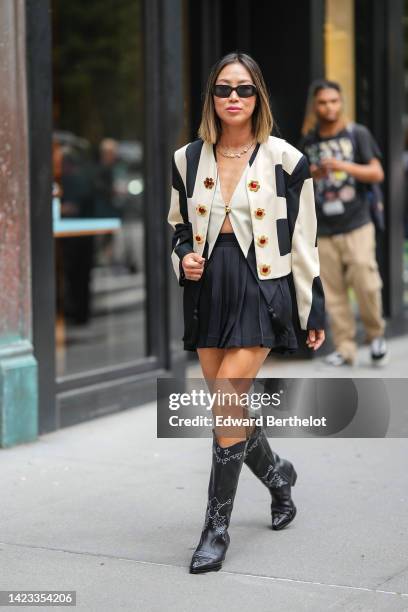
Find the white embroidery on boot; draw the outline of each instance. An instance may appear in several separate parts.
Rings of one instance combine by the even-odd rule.
[[[224,503],[218,501],[217,497],[212,497],[208,502],[205,519],[204,525],[204,529],[208,526],[215,530],[216,534],[221,534],[227,529],[226,520],[227,522],[227,517],[219,514],[221,508],[228,504],[232,503],[231,497]]]
[[[268,469],[264,476],[261,477],[261,480],[269,487],[280,487],[289,484],[287,480],[282,477],[279,472],[275,471],[275,466],[269,465]]]
[[[256,436],[255,439],[251,439],[251,436],[249,439],[247,448],[245,452],[245,459],[249,453],[258,446],[261,437],[262,431],[259,431]]]
[[[225,465],[228,461],[233,460],[240,460],[244,452],[245,451],[241,451],[228,455],[230,452],[228,449],[222,449],[220,450],[228,451],[226,454],[229,456],[225,456],[223,457],[218,454],[214,448],[214,453],[216,457],[217,463],[221,463]],[[216,447],[219,451],[221,447]]]

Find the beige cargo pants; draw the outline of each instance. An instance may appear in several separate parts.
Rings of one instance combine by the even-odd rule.
[[[356,325],[348,294],[348,288],[353,287],[357,300],[360,314],[366,333],[366,342],[370,342],[373,338],[383,335],[385,327],[385,322],[382,316],[382,299],[381,294],[382,282],[379,272],[375,252],[375,227],[371,222],[347,233],[318,238],[318,246],[321,270],[321,278],[325,294],[326,308],[329,316],[333,338],[336,349],[349,363],[353,363],[356,357],[357,347],[355,339]]]

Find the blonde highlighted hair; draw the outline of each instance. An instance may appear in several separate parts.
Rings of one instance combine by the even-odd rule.
[[[268,91],[260,68],[256,62],[252,57],[244,53],[234,52],[226,55],[219,60],[212,68],[207,81],[204,98],[201,122],[198,131],[198,136],[204,141],[210,144],[216,144],[220,137],[222,130],[221,122],[215,110],[212,91],[218,77],[223,68],[228,65],[234,63],[241,63],[248,71],[257,89],[257,98],[255,107],[252,116],[252,127],[256,141],[261,143],[267,141],[272,131],[274,122],[270,104]]]

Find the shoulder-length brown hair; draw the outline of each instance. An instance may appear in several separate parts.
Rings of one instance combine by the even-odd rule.
[[[215,110],[212,91],[219,74],[224,67],[232,63],[241,63],[248,71],[257,89],[257,98],[255,107],[252,116],[252,127],[256,141],[261,143],[266,141],[272,132],[273,124],[273,118],[269,100],[268,91],[260,68],[254,59],[245,53],[234,52],[226,55],[219,60],[212,68],[207,81],[204,99],[201,122],[199,127],[198,134],[199,138],[210,144],[214,144],[218,142],[222,129],[221,122]]]

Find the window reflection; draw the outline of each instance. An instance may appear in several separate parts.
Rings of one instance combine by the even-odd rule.
[[[403,117],[404,143],[403,159],[402,159],[405,183],[404,181],[404,241],[403,264],[403,272],[404,294],[403,296],[405,308],[408,306],[408,0],[404,0],[404,10],[403,29],[405,50],[404,57],[404,113]]]
[[[53,152],[54,177],[53,213],[56,254],[57,306],[57,367],[59,375],[75,374],[132,361],[144,356],[146,351],[146,331],[143,200],[143,117],[142,0],[123,0],[119,3],[103,0],[87,2],[87,10],[79,0],[54,0],[52,4],[53,16],[54,147]]]

